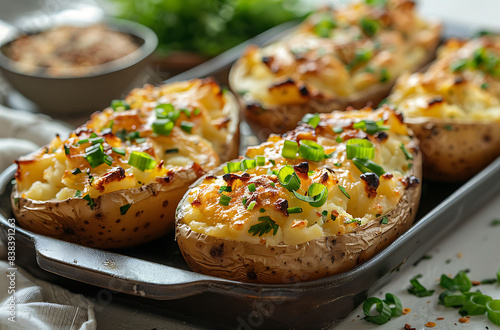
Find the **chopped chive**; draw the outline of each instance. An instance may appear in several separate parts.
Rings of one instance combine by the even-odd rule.
[[[481,89],[488,89],[489,88],[489,84],[487,83],[482,83],[480,86]]]
[[[152,130],[154,134],[169,136],[174,126],[174,122],[167,118],[156,119],[152,124]]]
[[[271,159],[269,159],[269,161],[274,167],[276,164],[275,160]]]
[[[249,186],[248,184],[248,189],[250,192],[254,192],[256,191],[256,187],[255,184],[250,184]]]
[[[231,201],[231,197],[228,196],[224,194],[221,194],[219,201],[219,204],[224,206],[228,206],[230,201]]]
[[[71,173],[75,175],[78,174],[82,173],[82,172],[79,168],[75,168],[77,169],[74,169]]]
[[[308,176],[313,176],[315,172],[311,170],[309,171],[308,172]]]
[[[192,133],[192,130],[194,126],[194,123],[186,121],[182,121],[180,126],[182,130],[188,133]]]
[[[90,197],[91,196],[87,194],[82,198],[88,201],[87,205],[89,206],[91,210],[93,210],[95,206],[94,200]]]
[[[260,156],[260,155],[256,157],[256,161],[258,166],[264,166],[265,164],[265,158],[264,156]]]
[[[385,216],[381,219],[380,224],[388,224],[388,220],[387,216]]]
[[[201,111],[199,108],[195,108],[193,112],[194,115],[199,115]]]
[[[328,211],[327,210],[323,210],[321,214],[323,219],[324,222],[326,220],[328,215]]]
[[[247,210],[253,210],[254,206],[255,208],[256,202],[257,201],[253,201],[251,202],[250,202],[247,208]]]
[[[291,159],[295,159],[298,149],[298,143],[294,141],[289,140],[285,140],[284,143],[281,154],[284,158]]]
[[[259,217],[258,219],[259,223],[250,227],[251,228],[247,231],[253,235],[254,236],[256,235],[261,236],[268,233],[272,230],[273,232],[273,237],[277,232],[279,228],[275,221],[273,221],[269,216],[265,216],[263,217]]]
[[[260,213],[264,213],[266,210],[263,208],[262,207],[259,211]]]
[[[340,163],[335,163],[333,164],[337,167],[341,167],[343,165]]]
[[[119,112],[124,111],[130,109],[130,107],[129,103],[124,100],[112,100],[111,105],[114,111]]]
[[[112,151],[120,155],[125,156],[126,154],[126,150],[124,148],[120,148],[114,147],[113,146]]]
[[[338,143],[342,143],[343,141],[343,139],[339,136],[337,136],[336,141]]]
[[[311,114],[309,113],[305,115],[304,116],[301,120],[301,122],[305,123],[315,128],[317,127],[320,121],[320,118],[318,113],[314,114]]]
[[[69,155],[70,153],[70,148],[68,146],[64,145],[64,150],[66,155]]]
[[[83,139],[81,140],[80,140],[77,142],[79,145],[84,144],[89,142],[89,139]]]
[[[292,208],[287,208],[288,215],[289,214],[302,213],[303,211],[303,209],[299,207],[290,207]]]
[[[344,224],[358,223],[356,224],[360,225],[362,224],[361,220],[352,218],[348,220],[347,220],[344,221]]]
[[[351,198],[350,196],[346,190],[343,186],[338,185],[338,187],[343,194],[349,199]]]
[[[243,205],[246,205],[247,199],[247,197],[243,197],[242,202]]]
[[[165,150],[165,154],[176,153],[180,152],[179,151],[179,149],[177,148],[171,148],[173,149],[169,149]]]
[[[83,195],[82,194],[80,190],[77,190],[74,196],[74,197],[79,198]]]
[[[120,207],[120,211],[121,215],[125,215],[131,206],[131,204],[128,204],[124,205]]]
[[[333,130],[335,133],[339,134],[343,132],[343,127],[337,127],[339,126],[335,127],[334,126]]]
[[[444,126],[444,129],[450,131],[454,130],[453,129],[453,126],[451,125],[448,125]]]
[[[146,138],[144,137],[142,138],[136,138],[135,141],[136,143],[140,144],[145,142],[146,140]]]
[[[149,170],[153,169],[156,165],[156,160],[150,155],[144,152],[133,151],[130,155],[130,157],[128,161],[128,164],[142,171]]]
[[[185,114],[187,116],[185,117],[191,118],[191,114],[189,110],[187,109],[180,109],[180,112]]]
[[[407,160],[411,160],[413,159],[413,155],[407,150],[403,142],[402,142],[400,146],[401,149],[405,155],[405,156]]]

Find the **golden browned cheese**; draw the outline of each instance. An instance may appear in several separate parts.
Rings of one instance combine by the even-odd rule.
[[[193,232],[235,241],[242,241],[273,246],[278,245],[296,245],[326,236],[336,236],[351,232],[372,220],[382,216],[395,209],[405,192],[413,159],[412,154],[419,142],[412,138],[396,112],[387,108],[374,111],[370,110],[339,112],[321,115],[321,121],[315,129],[308,125],[302,125],[282,138],[274,134],[263,144],[248,148],[244,159],[256,159],[259,155],[264,157],[266,164],[242,171],[238,171],[221,176],[209,176],[197,186],[190,190],[178,213]],[[372,173],[363,173],[346,154],[346,143],[353,138],[369,140],[375,149],[373,162],[381,166],[385,174],[378,176]],[[314,183],[321,183],[327,190],[326,202],[316,207],[300,199],[283,185],[278,177],[279,171],[286,165],[291,165],[300,180],[300,186],[295,192],[307,196],[308,188]],[[330,157],[320,161],[309,161],[300,156],[288,158],[281,156],[285,141],[303,142],[310,139],[323,147],[323,152]],[[256,226],[262,225],[262,217],[269,217],[276,227],[264,234],[255,234]],[[367,131],[361,125],[370,121],[377,124],[376,133]],[[222,193],[230,198],[227,206],[221,201]],[[300,213],[289,213],[290,208],[300,208]]]
[[[229,130],[237,110],[234,98],[230,93],[225,93],[211,79],[195,80],[156,87],[149,86],[131,91],[124,104],[131,107],[127,110],[119,105],[94,113],[89,122],[73,131],[65,141],[58,136],[47,146],[34,153],[17,160],[16,185],[12,198],[14,214],[22,227],[33,231],[97,247],[109,248],[136,245],[160,236],[172,229],[176,205],[190,184],[220,163],[217,150],[225,154],[224,143],[231,140]],[[146,165],[141,165],[132,158],[138,155]]]
[[[389,99],[409,118],[420,117],[425,117],[456,120],[458,122],[482,121],[489,122],[493,121],[500,122],[500,36],[484,36],[467,41],[450,40],[438,50],[438,58],[428,69],[425,73],[416,73],[404,76],[399,79]]]
[[[317,12],[311,16],[286,38],[263,48],[249,47],[233,68],[231,83],[234,90],[241,94],[247,103],[258,102],[263,107],[277,105],[305,104],[313,100],[330,100],[346,98],[360,94],[373,86],[388,84],[407,70],[414,71],[428,61],[438,42],[441,25],[424,21],[418,16],[413,2],[406,0],[389,0],[386,5],[381,6],[356,3],[337,10],[325,9]]]

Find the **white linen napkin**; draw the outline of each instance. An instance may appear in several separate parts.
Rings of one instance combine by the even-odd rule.
[[[93,304],[83,296],[74,294],[69,291],[58,286],[35,278],[16,264],[14,270],[5,260],[7,256],[7,250],[4,243],[0,241],[0,274],[5,274],[0,277],[0,329],[55,329],[92,330],[97,328]],[[68,135],[71,128],[46,116],[18,110],[13,110],[0,105],[0,172],[12,164],[17,157],[31,152],[48,143],[57,133],[63,137]],[[15,278],[15,293],[9,290],[11,286],[11,280]],[[15,310],[15,323],[9,319]],[[16,301],[14,309],[12,301]]]

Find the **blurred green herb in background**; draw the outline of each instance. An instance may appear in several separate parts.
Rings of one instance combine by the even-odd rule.
[[[186,51],[198,53],[209,57],[214,56],[278,24],[295,19],[305,17],[308,13],[308,9],[301,0],[140,0],[112,0],[117,6],[116,16],[138,22],[152,28],[158,36],[159,40],[158,52],[163,55],[177,51]]]

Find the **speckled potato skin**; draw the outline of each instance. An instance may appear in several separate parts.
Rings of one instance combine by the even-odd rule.
[[[448,120],[421,117],[423,118],[405,118],[406,124],[412,129],[419,140],[423,156],[423,175],[426,179],[443,182],[457,182],[469,179],[485,167],[500,155],[500,123],[470,122],[459,122]]]
[[[329,113],[335,110],[344,110],[348,107],[352,107],[355,109],[360,109],[366,106],[371,106],[375,107],[388,96],[396,80],[395,78],[389,82],[372,86],[363,91],[347,97],[341,98],[311,98],[307,103],[301,104],[275,105],[263,107],[257,100],[247,100],[238,93],[239,80],[243,79],[243,74],[244,70],[240,62],[236,62],[231,69],[229,76],[229,81],[231,88],[238,97],[241,109],[241,115],[247,122],[256,136],[261,142],[265,141],[271,133],[282,134],[295,128],[304,115],[308,113]],[[435,57],[433,50],[417,69],[421,69],[431,62]]]
[[[358,228],[353,232],[341,235],[323,237],[304,243],[296,245],[289,245],[269,246],[214,237],[192,231],[188,225],[183,222],[183,212],[182,207],[178,208],[176,216],[176,240],[185,259],[193,271],[213,276],[244,282],[276,284],[283,283],[293,283],[317,279],[347,271],[368,260],[392,242],[411,227],[415,218],[420,200],[421,184],[408,186],[405,193],[396,207],[386,215],[388,219],[388,223],[384,225],[380,224],[382,217],[373,220]],[[414,151],[414,163],[411,174],[421,180],[422,173],[421,169],[422,159],[420,152]],[[178,205],[182,206],[186,201],[187,193]],[[199,185],[205,179],[201,177],[193,186]]]
[[[12,210],[19,225],[26,229],[37,233],[72,242],[92,247],[109,249],[135,246],[162,236],[174,229],[174,216],[177,205],[188,185],[196,180],[200,175],[200,167],[190,169],[177,172],[166,181],[152,183],[146,186],[117,191],[102,195],[95,199],[95,206],[93,210],[87,205],[88,201],[80,198],[72,198],[60,201],[38,201],[21,197],[15,187],[12,194]],[[125,214],[121,215],[120,206],[128,204],[132,205]]]

